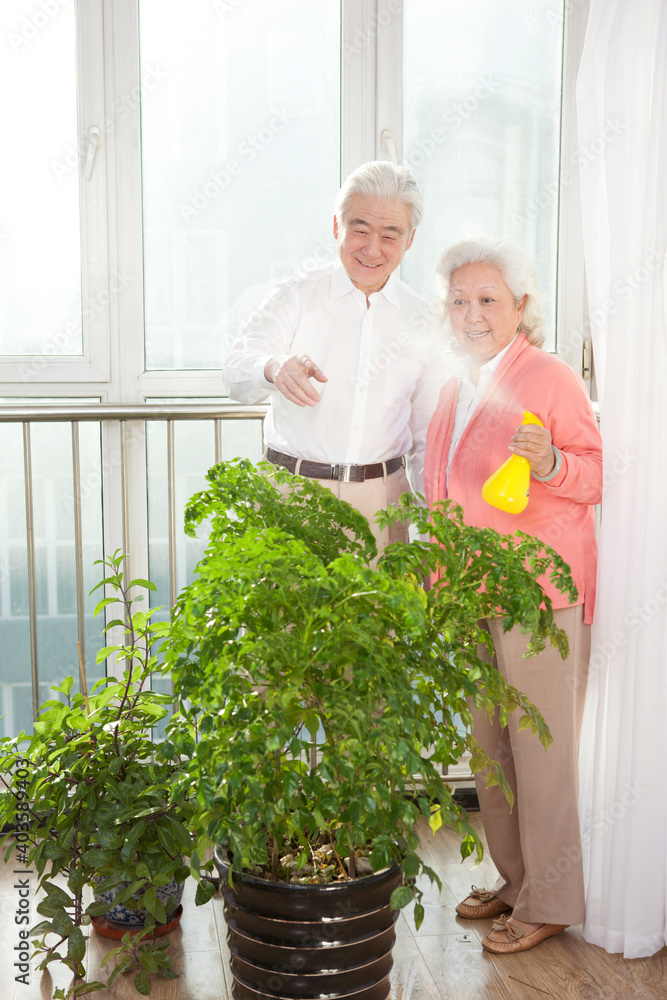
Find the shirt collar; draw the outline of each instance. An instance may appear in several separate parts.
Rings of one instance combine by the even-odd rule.
[[[496,370],[505,354],[507,353],[514,342],[518,334],[515,335],[507,346],[491,359],[482,367],[492,373]]]
[[[359,291],[352,282],[339,259],[334,262],[329,298],[333,299],[341,297],[354,290]],[[393,271],[378,294],[383,294],[389,303],[399,309],[401,305],[398,287],[398,279]]]
[[[517,333],[509,344],[496,355],[487,362],[480,366],[479,371],[479,381],[483,381],[487,382],[497,369],[506,353],[507,353],[519,334]],[[468,367],[465,374],[466,380],[470,382],[470,367]]]

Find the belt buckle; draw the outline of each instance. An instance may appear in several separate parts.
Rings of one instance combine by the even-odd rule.
[[[351,464],[337,464],[332,467],[332,478],[340,482],[350,483],[353,482],[362,482],[366,479],[363,467],[359,467]],[[359,470],[353,477],[352,470]]]

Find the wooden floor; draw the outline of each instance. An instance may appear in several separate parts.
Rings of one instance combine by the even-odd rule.
[[[469,922],[456,917],[454,905],[467,894],[471,884],[490,885],[496,876],[490,859],[471,872],[469,862],[460,863],[455,835],[443,829],[433,838],[426,826],[423,836],[423,856],[441,875],[444,886],[442,893],[425,886],[426,917],[419,932],[415,932],[409,910],[400,914],[392,977],[392,1000],[541,1000],[665,1000],[667,996],[667,947],[650,959],[625,960],[585,943],[579,927],[573,927],[522,955],[495,957],[483,951],[480,944],[492,921]],[[156,1000],[226,1000],[231,997],[222,903],[218,895],[205,907],[197,908],[193,904],[194,885],[187,886],[183,918],[179,927],[170,935],[175,964],[182,976],[176,981],[155,980],[150,994]],[[55,985],[65,986],[68,978],[54,967],[54,978],[31,969],[28,985],[15,982],[17,931],[15,920],[19,897],[12,865],[7,865],[0,878],[0,1000],[50,1000]],[[89,950],[89,977],[105,979],[107,970],[100,971],[100,960],[109,945],[95,934]],[[137,1000],[131,980],[118,980],[112,990],[92,994],[103,1000]],[[39,920],[31,900],[33,924]]]

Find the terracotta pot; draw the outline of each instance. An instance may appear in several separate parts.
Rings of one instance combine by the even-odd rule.
[[[401,869],[394,867],[359,879],[322,885],[302,885],[266,881],[249,875],[233,872],[233,889],[229,883],[229,860],[224,850],[216,849],[214,858],[219,874],[227,925],[234,996],[239,1000],[266,1000],[267,995],[304,1000],[331,1000],[342,997],[352,1000],[385,1000],[390,993],[389,981],[397,915],[389,906],[390,893],[402,883]]]
[[[94,928],[101,936],[120,941],[127,932],[135,936],[143,931],[143,926],[130,926],[108,920],[103,916],[93,915],[91,921]],[[154,937],[160,937],[166,935],[176,928],[180,922],[183,910],[183,906],[179,904],[178,908],[170,916],[168,923],[157,925],[154,931]]]

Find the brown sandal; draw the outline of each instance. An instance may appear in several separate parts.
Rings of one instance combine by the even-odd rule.
[[[560,925],[544,924],[532,933],[526,934],[519,928],[510,923],[503,914],[498,920],[493,923],[491,934],[504,935],[499,939],[494,939],[488,934],[481,943],[484,949],[496,954],[509,954],[528,950],[547,938],[565,930],[567,925]]]
[[[473,885],[469,896],[455,907],[458,915],[466,919],[482,919],[496,916],[512,909],[510,905],[502,901],[495,893]]]

